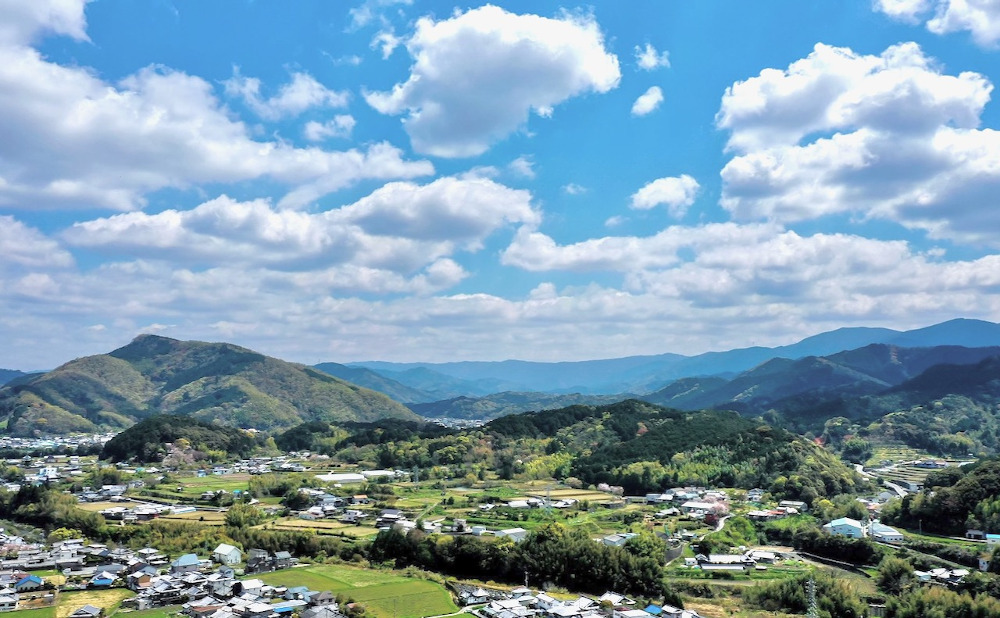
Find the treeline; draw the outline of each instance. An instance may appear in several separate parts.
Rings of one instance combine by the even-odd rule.
[[[662,550],[657,557],[641,551],[637,555],[622,548],[608,547],[595,542],[583,531],[568,529],[558,524],[550,524],[532,532],[522,543],[500,542],[487,542],[474,537],[463,536],[441,540],[417,533],[403,534],[393,530],[381,532],[369,548],[368,557],[372,563],[391,562],[397,567],[412,566],[443,573],[486,580],[490,579],[512,583],[528,582],[535,586],[554,585],[577,591],[598,594],[611,590],[645,598],[666,598],[669,603],[680,606],[680,599],[662,583]]]
[[[222,458],[247,457],[258,444],[253,437],[239,429],[208,424],[187,416],[180,415],[158,414],[148,418],[115,436],[104,445],[101,457],[115,462],[130,460],[142,462],[153,462],[162,460],[167,453],[165,443],[183,443],[198,451],[208,454],[213,453],[220,454]]]
[[[759,584],[746,588],[742,593],[742,598],[749,603],[765,611],[801,614],[805,614],[809,608],[809,601],[807,593],[807,582],[811,576],[814,580],[816,588],[817,605],[820,612],[833,618],[846,618],[867,615],[868,606],[859,599],[848,583],[820,571],[810,575],[768,584]]]

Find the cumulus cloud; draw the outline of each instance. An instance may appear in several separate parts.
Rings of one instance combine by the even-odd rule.
[[[726,90],[717,119],[718,126],[729,131],[728,149],[738,153],[722,170],[723,188],[721,204],[739,219],[767,218],[782,221],[798,221],[841,213],[890,219],[906,226],[928,231],[934,237],[993,244],[999,242],[991,232],[1000,223],[993,197],[1000,188],[1000,131],[977,128],[993,87],[985,77],[972,71],[949,76],[914,43],[892,46],[879,56],[861,55],[849,49],[818,45],[809,56],[790,65],[787,70],[769,69]]]
[[[644,116],[656,110],[664,100],[662,90],[657,86],[652,86],[645,92],[636,99],[631,109],[632,116]]]
[[[30,227],[11,216],[0,215],[0,268],[13,267],[18,269],[44,267],[70,267],[74,261],[71,255],[56,242],[43,234],[35,228]]]
[[[46,61],[35,49],[0,46],[0,143],[0,204],[15,207],[103,207],[127,211],[144,205],[146,193],[167,187],[186,188],[209,182],[234,182],[264,177],[295,187],[300,196],[288,202],[300,204],[365,178],[409,178],[434,172],[428,161],[405,162],[400,151],[386,144],[375,144],[362,151],[335,152],[251,139],[246,125],[233,119],[212,93],[212,86],[203,79],[160,67],[147,67],[112,86],[84,68],[63,66]]]
[[[666,177],[658,179],[646,184],[631,196],[630,207],[634,209],[648,210],[660,205],[666,205],[671,215],[677,218],[683,217],[688,207],[693,204],[700,188],[699,183],[692,177],[686,174],[678,177]]]
[[[918,23],[925,20],[927,29],[936,34],[946,34],[965,31],[970,33],[978,46],[995,50],[1000,42],[1000,4],[993,0],[875,0],[874,9],[895,19],[909,23]]]
[[[442,178],[423,186],[405,182],[389,183],[354,203],[335,210],[313,213],[277,209],[266,200],[239,202],[224,195],[190,210],[168,210],[154,214],[131,212],[74,224],[63,236],[70,245],[145,258],[169,259],[174,262],[204,265],[226,263],[300,270],[307,270],[335,265],[396,271],[408,275],[460,250],[477,250],[485,238],[506,223],[536,224],[540,215],[533,209],[529,192],[510,189],[487,179]]]
[[[335,115],[330,121],[323,122],[311,121],[307,122],[303,130],[303,134],[305,138],[311,141],[322,141],[331,138],[346,138],[350,136],[356,122],[352,115],[345,114]]]
[[[0,45],[23,45],[31,43],[40,35],[46,33],[68,36],[76,40],[88,40],[86,32],[85,6],[89,0],[33,0],[26,2],[19,0],[0,0],[0,15],[4,15],[0,22]]]
[[[386,92],[365,92],[365,100],[380,113],[392,115],[405,114],[404,125],[416,152],[444,157],[476,156],[526,123],[531,112],[547,117],[557,105],[572,97],[589,92],[605,93],[618,85],[620,77],[618,58],[605,49],[603,35],[593,17],[565,14],[558,18],[513,14],[490,4],[437,22],[428,16],[420,19],[406,45],[414,61],[409,78]]]
[[[650,71],[658,68],[670,66],[669,55],[668,51],[658,52],[652,44],[648,43],[643,47],[635,46],[635,56],[637,64],[643,70]]]
[[[232,77],[224,82],[225,90],[228,96],[242,98],[250,109],[265,120],[277,120],[284,117],[295,116],[314,108],[341,108],[347,105],[350,97],[348,91],[335,91],[328,89],[307,73],[297,72],[292,75],[292,80],[281,87],[273,97],[265,98],[261,96],[261,83],[259,79],[242,76],[237,69]]]
[[[575,196],[584,194],[588,192],[587,187],[581,185],[576,183],[568,183],[562,187],[562,191],[566,194]]]

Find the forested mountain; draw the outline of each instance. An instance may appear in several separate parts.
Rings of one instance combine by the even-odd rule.
[[[353,367],[336,363],[321,363],[313,367],[328,374],[346,381],[384,394],[396,401],[405,404],[430,402],[438,399],[433,394],[408,386],[371,370],[361,367]]]
[[[26,375],[25,373],[17,370],[4,369],[0,368],[0,385],[3,385],[19,377]]]
[[[928,348],[940,346],[956,346],[973,347],[1000,346],[1000,324],[977,320],[957,319],[928,327],[904,332],[880,328],[845,328],[813,336],[791,345],[770,348],[755,347],[689,356],[667,354],[600,360],[551,363],[518,361],[484,362],[414,363],[363,362],[351,365],[368,368],[413,388],[440,394],[438,400],[462,396],[479,396],[502,391],[596,394],[640,393],[656,391],[678,379],[696,376],[717,376],[730,378],[775,358],[800,359],[811,356],[825,357],[874,344],[882,344],[899,348]],[[447,383],[447,388],[427,388],[434,384],[440,386]]]
[[[902,383],[941,363],[968,366],[1000,354],[1000,347],[968,348],[956,346],[940,346],[928,348],[903,348],[882,344],[873,344],[865,347],[824,357],[807,357],[799,360],[773,359],[739,375],[728,381],[717,379],[690,379],[679,381],[642,398],[649,401],[686,409],[717,408],[733,409],[749,415],[759,415],[775,408],[798,418],[802,415],[817,418],[830,418],[829,408],[862,396],[893,392],[893,387],[903,388]],[[940,381],[939,396],[949,393],[963,394],[965,389],[964,382],[953,380]]]
[[[492,419],[511,414],[533,411],[556,409],[574,405],[602,405],[617,402],[631,395],[591,395],[571,394],[565,395],[541,393],[502,392],[478,398],[461,397],[428,403],[409,404],[409,409],[426,418],[477,419]]]
[[[125,428],[144,418],[159,413],[181,414],[238,427],[265,429],[288,427],[310,420],[374,420],[386,417],[413,419],[418,418],[405,407],[382,394],[346,382],[306,366],[285,362],[231,344],[182,341],[144,334],[127,345],[108,354],[79,358],[47,373],[32,376],[0,389],[0,418],[7,418],[7,431],[17,436],[35,433],[55,434]]]
[[[992,356],[973,364],[933,366],[918,376],[876,395],[853,397],[833,397],[828,399],[794,398],[778,402],[766,416],[771,420],[799,431],[818,430],[832,419],[842,419],[842,424],[853,423],[859,436],[872,441],[902,443],[943,456],[963,457],[1000,452],[1000,357]]]

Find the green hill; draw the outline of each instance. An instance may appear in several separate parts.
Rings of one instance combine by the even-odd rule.
[[[286,428],[311,420],[338,421],[370,421],[386,418],[417,419],[415,414],[386,396],[339,379],[306,366],[282,361],[231,344],[182,341],[144,334],[125,346],[108,354],[79,358],[47,373],[20,380],[0,390],[0,418],[7,418],[7,431],[13,435],[56,434],[123,429],[151,415],[164,413],[188,415],[203,421],[239,427],[261,429]]]
[[[180,448],[186,440],[188,448],[205,453],[210,451],[223,452],[228,457],[241,457],[249,455],[255,446],[254,438],[248,433],[236,428],[217,426],[199,421],[187,416],[161,414],[146,419],[118,434],[105,444],[101,457],[116,462],[130,460],[145,462],[161,461],[168,451],[168,443]]]
[[[810,501],[817,497],[857,491],[865,483],[830,452],[793,434],[731,412],[721,411],[683,412],[636,400],[629,400],[605,406],[574,406],[560,410],[506,416],[486,424],[482,431],[506,440],[551,440],[545,452],[572,454],[569,473],[585,483],[621,485],[627,494],[639,494],[679,485],[695,485],[768,488],[777,495]]]

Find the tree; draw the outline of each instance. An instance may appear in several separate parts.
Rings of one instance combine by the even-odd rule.
[[[877,582],[879,588],[893,595],[898,595],[908,588],[913,579],[914,570],[911,564],[907,560],[892,556],[887,556],[879,563]]]

